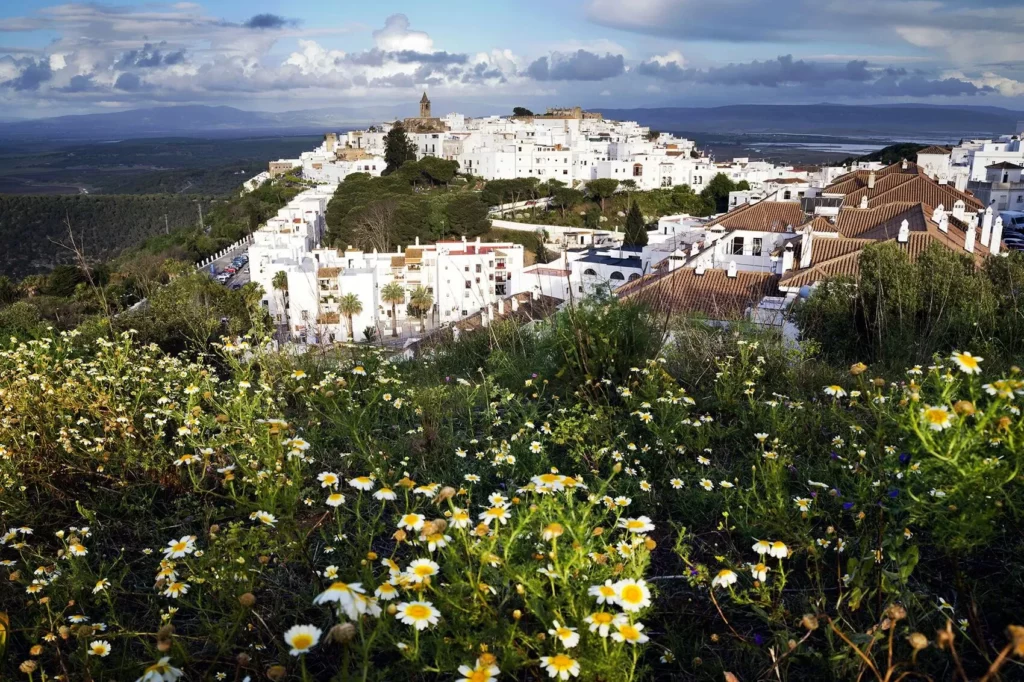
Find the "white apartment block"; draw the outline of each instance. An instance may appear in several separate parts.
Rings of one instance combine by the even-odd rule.
[[[277,326],[288,331],[289,338],[304,343],[328,343],[348,340],[349,319],[341,310],[342,297],[354,293],[363,309],[351,318],[354,341],[366,340],[364,330],[373,326],[381,337],[417,329],[420,321],[409,316],[408,304],[414,290],[425,287],[433,302],[426,318],[431,327],[461,320],[524,290],[524,248],[518,244],[459,240],[412,246],[387,253],[321,248],[327,205],[333,194],[333,186],[304,191],[255,233],[249,251],[251,279],[264,287],[263,304]],[[402,284],[406,300],[397,304],[392,318],[392,304],[381,297],[382,289],[393,281]],[[273,281],[279,272],[285,273],[287,287],[276,288]]]

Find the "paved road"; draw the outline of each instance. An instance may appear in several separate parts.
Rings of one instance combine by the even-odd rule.
[[[230,265],[233,258],[246,253],[249,245],[245,245],[229,252],[219,259],[208,265],[203,269],[212,276],[211,264],[217,272],[221,271]],[[233,277],[226,282],[225,286],[231,286],[237,283],[243,285],[249,282],[249,268],[247,262]]]

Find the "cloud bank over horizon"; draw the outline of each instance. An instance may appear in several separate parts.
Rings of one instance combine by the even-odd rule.
[[[1024,5],[1000,0],[907,0],[903,2],[812,0],[720,0],[712,5],[691,0],[579,0],[564,40],[517,41],[511,47],[503,34],[437,34],[400,13],[376,16],[376,24],[319,25],[305,17],[260,13],[228,21],[196,2],[147,3],[136,6],[65,4],[34,8],[34,2],[22,13],[0,18],[0,102],[10,112],[30,116],[178,103],[226,103],[250,108],[324,106],[341,103],[366,105],[408,99],[424,88],[435,98],[607,105],[713,104],[750,101],[786,103],[830,100],[847,102],[934,101],[939,103],[976,101],[1005,106],[1024,106],[1024,42],[1018,39],[1024,24]],[[488,25],[485,8],[479,17],[461,16],[462,22]],[[430,16],[444,12],[444,3],[435,3]]]

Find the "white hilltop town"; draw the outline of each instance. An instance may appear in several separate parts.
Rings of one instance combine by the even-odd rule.
[[[579,108],[550,109],[543,115],[473,118],[453,113],[435,119],[425,92],[418,116],[401,122],[420,159],[429,155],[458,162],[460,171],[488,181],[518,178],[556,179],[580,190],[595,179],[631,180],[631,192],[687,185],[699,193],[718,173],[750,187],[730,194],[726,213],[706,218],[685,215],[647,216],[647,245],[627,246],[622,232],[524,223],[518,210],[544,200],[496,207],[490,213],[493,227],[539,234],[552,261],[527,266],[522,244],[464,239],[402,245],[390,253],[324,244],[327,208],[339,184],[353,172],[380,176],[385,169],[385,136],[399,121],[343,133],[327,133],[321,145],[297,158],[271,161],[267,171],[246,182],[246,191],[291,171],[313,184],[253,234],[249,252],[250,278],[264,288],[263,302],[285,340],[306,345],[375,339],[409,344],[449,326],[457,333],[510,316],[531,320],[604,288],[623,298],[637,297],[668,313],[699,313],[712,320],[748,319],[792,331],[784,316],[790,305],[827,277],[857,274],[861,249],[878,241],[893,241],[914,260],[932,244],[971,255],[979,264],[985,256],[1024,246],[1024,122],[1016,132],[991,140],[966,140],[954,148],[927,147],[914,162],[871,163],[803,169],[744,158],[716,162],[688,140],[627,121],[611,121]]]

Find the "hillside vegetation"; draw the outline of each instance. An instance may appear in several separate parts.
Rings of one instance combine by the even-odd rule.
[[[0,195],[0,242],[5,246],[0,252],[0,271],[14,277],[49,271],[55,264],[71,262],[75,257],[62,244],[69,244],[69,224],[76,241],[82,244],[88,257],[95,260],[105,260],[116,256],[126,247],[139,244],[151,237],[166,231],[199,226],[197,199],[193,197],[169,195],[91,195],[55,196]],[[205,213],[209,213],[213,200],[207,197],[198,200]]]
[[[401,680],[657,680],[973,680],[1020,675],[1024,641],[1019,607],[1024,569],[1021,379],[967,353],[943,353],[931,368],[886,375],[860,363],[842,370],[785,348],[776,337],[673,322],[673,342],[663,348],[664,322],[640,307],[596,300],[565,312],[531,333],[503,323],[439,349],[435,358],[397,365],[378,353],[356,349],[292,358],[265,352],[259,326],[251,336],[226,336],[202,361],[140,345],[131,334],[2,341],[0,348],[0,506],[0,610],[4,611],[3,679],[140,679]]]

